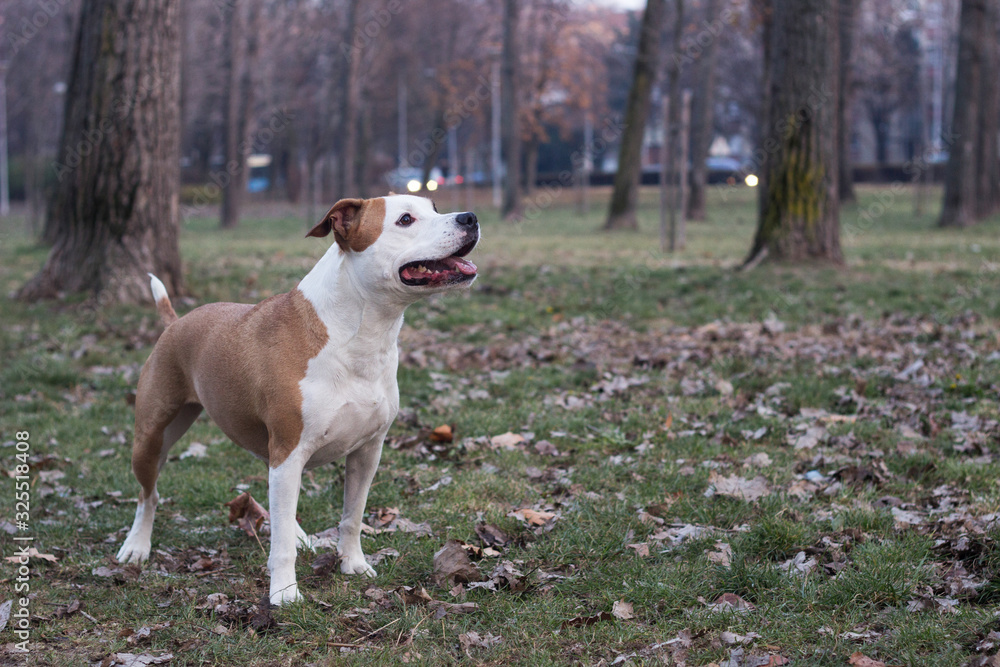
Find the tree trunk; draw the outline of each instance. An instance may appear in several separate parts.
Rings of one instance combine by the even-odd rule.
[[[980,138],[977,144],[977,159],[976,163],[977,191],[975,199],[977,221],[995,214],[1000,206],[1000,152],[998,148],[998,132],[1000,132],[1000,88],[997,78],[1000,67],[1000,58],[998,52],[998,3],[994,0],[985,4],[986,15],[984,24],[981,28],[984,36],[981,42],[982,52],[982,76],[979,89],[979,106],[980,112],[976,132]]]
[[[503,219],[517,219],[521,212],[521,134],[519,108],[519,51],[518,38],[519,0],[504,0],[503,21],[503,40],[501,60],[501,134],[506,167],[505,172],[501,213]]]
[[[368,198],[369,183],[368,173],[372,143],[372,111],[367,101],[361,101],[361,107],[364,112],[360,114],[359,133],[359,143],[357,151],[356,172],[357,194],[360,198]]]
[[[656,74],[656,65],[659,57],[661,29],[665,11],[665,0],[648,0],[642,19],[638,50],[633,75],[633,80],[628,97],[620,146],[618,164],[608,216],[604,228],[608,230],[619,229],[638,229],[636,213],[641,166],[641,149],[646,120],[649,112],[651,90]]]
[[[747,261],[754,264],[766,255],[775,260],[801,261],[817,259],[842,264],[839,231],[836,104],[839,74],[836,0],[775,0],[772,30],[769,115],[763,146],[770,155],[765,168],[764,187],[760,189],[761,210],[756,237]]]
[[[246,31],[240,3],[226,2],[223,6],[224,17],[223,66],[225,73],[225,87],[223,92],[224,116],[225,120],[223,133],[225,162],[219,178],[223,179],[220,221],[220,226],[228,230],[239,225],[241,206],[246,192],[247,180],[246,160],[250,149],[246,144],[248,119],[253,103],[253,92],[250,80],[252,65],[249,61],[249,50],[246,39],[254,40],[253,27]]]
[[[694,78],[696,85],[692,95],[691,122],[691,138],[692,168],[687,213],[687,218],[693,220],[706,220],[707,159],[714,134],[714,106],[715,76],[719,36],[713,35],[696,62]],[[719,17],[719,0],[708,0],[706,7],[706,22],[713,28],[718,20],[720,35],[724,25]],[[675,47],[675,51],[679,51],[679,47]]]
[[[960,15],[958,56],[952,128],[949,134],[956,139],[951,145],[945,176],[945,191],[939,226],[968,226],[997,209],[997,85],[995,79],[997,68],[996,42],[997,16],[995,2],[991,0],[963,0]]]
[[[853,56],[854,34],[859,0],[839,0],[839,16],[838,35],[840,52],[839,67],[839,91],[837,103],[839,186],[839,197],[841,202],[856,202],[853,179],[853,166],[850,156],[851,118],[851,104],[853,85]]]
[[[429,134],[428,139],[430,145],[430,149],[424,157],[421,174],[421,188],[426,190],[426,185],[430,179],[430,175],[439,158],[447,136],[445,131],[446,125],[445,110],[443,105],[436,109],[433,118],[433,126]]]
[[[671,253],[684,247],[683,221],[677,218],[685,212],[679,209],[678,204],[682,200],[681,191],[685,185],[687,168],[686,161],[681,159],[682,147],[681,126],[683,117],[682,94],[680,83],[681,69],[681,45],[685,19],[683,0],[676,0],[676,8],[672,41],[674,52],[667,66],[667,90],[669,98],[667,131],[664,137],[664,154],[661,159],[661,169],[665,170],[668,176],[672,196],[669,203],[669,226],[670,230],[668,249]]]
[[[341,148],[337,173],[337,191],[336,198],[355,197],[358,193],[356,174],[357,170],[357,159],[358,109],[360,102],[360,70],[362,54],[357,50],[352,50],[347,57],[347,61],[344,84],[342,88],[340,122],[337,139]],[[344,40],[346,44],[353,44],[355,29],[363,0],[349,0],[347,10],[347,18],[345,25]]]
[[[54,232],[54,245],[43,268],[18,293],[23,301],[55,297],[63,293],[90,292],[101,302],[148,302],[150,298],[148,272],[156,274],[173,294],[182,291],[181,263],[178,247],[179,185],[179,79],[180,75],[179,0],[90,0],[82,4],[67,95],[65,126],[56,167],[58,181],[48,225]]]
[[[533,196],[536,190],[538,177],[538,163],[540,148],[540,141],[536,138],[532,138],[525,146],[525,174],[524,179],[525,191],[528,196]]]
[[[890,123],[890,112],[879,109],[871,111],[871,117],[875,142],[876,163],[880,168],[885,166],[888,161],[888,150]]]

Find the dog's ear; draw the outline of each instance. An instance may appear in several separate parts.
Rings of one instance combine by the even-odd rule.
[[[333,205],[320,222],[307,233],[306,237],[324,237],[333,232],[338,244],[344,247],[352,225],[357,223],[360,217],[360,211],[366,200],[360,199],[342,199]]]

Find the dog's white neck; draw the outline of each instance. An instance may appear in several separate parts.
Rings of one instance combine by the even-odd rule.
[[[403,322],[403,314],[407,304],[396,302],[387,303],[385,299],[367,293],[348,256],[334,245],[324,255],[307,275],[299,282],[298,288],[312,305],[321,321],[325,324],[330,339],[343,349],[362,355],[378,352],[384,352],[396,346],[399,332]]]

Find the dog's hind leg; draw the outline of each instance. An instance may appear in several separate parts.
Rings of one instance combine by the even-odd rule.
[[[360,448],[347,455],[346,462],[343,515],[339,527],[340,536],[338,550],[341,560],[341,571],[345,574],[363,574],[369,577],[376,577],[376,572],[367,562],[361,546],[360,538],[361,528],[368,493],[380,459],[382,448],[381,436],[377,441]]]
[[[170,449],[184,434],[202,411],[202,407],[197,404],[185,404],[171,411],[159,410],[158,418],[152,418],[139,405],[137,400],[136,432],[132,460],[133,471],[141,487],[135,518],[131,529],[116,557],[119,562],[141,562],[146,560],[150,554],[153,522],[158,499],[156,483],[160,470],[165,462]]]

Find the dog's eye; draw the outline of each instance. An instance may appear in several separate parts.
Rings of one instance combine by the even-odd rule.
[[[415,221],[409,213],[404,213],[397,221],[397,225],[405,227],[410,225]]]

